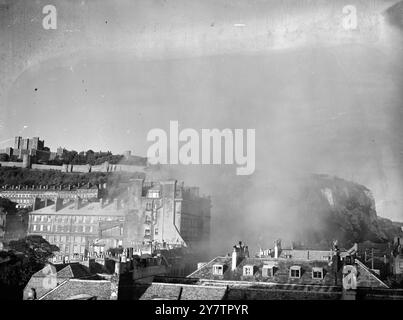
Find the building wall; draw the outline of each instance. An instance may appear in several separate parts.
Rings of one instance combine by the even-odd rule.
[[[32,169],[45,170],[50,170],[63,171],[63,166],[51,165],[36,164],[32,164],[31,167]]]
[[[79,209],[66,212],[42,213],[34,211],[29,213],[28,235],[40,235],[50,243],[59,247],[60,251],[54,255],[62,257],[68,256],[72,257],[75,255],[85,255],[90,252],[90,246],[95,239],[99,238],[99,228],[100,222],[109,221],[124,221],[125,218],[123,214],[120,216],[112,216],[101,212],[97,212],[85,214],[81,213]]]
[[[192,244],[205,239],[201,236],[206,235],[204,231],[203,216],[197,216],[198,212],[193,215],[191,221],[197,221],[192,224],[183,224],[190,219],[182,217],[182,201],[180,189],[175,180],[155,182],[152,186],[145,184],[143,179],[135,179],[128,188],[128,198],[123,200],[117,199],[108,206],[113,206],[114,213],[108,218],[106,223],[102,212],[103,200],[99,202],[99,210],[91,210],[90,222],[82,220],[82,216],[87,214],[88,210],[84,213],[80,209],[74,210],[62,210],[61,213],[56,211],[50,214],[42,214],[42,210],[30,212],[29,229],[29,234],[41,234],[51,243],[58,245],[63,253],[79,253],[71,248],[81,242],[79,252],[83,254],[83,246],[88,247],[87,242],[93,240],[97,237],[105,238],[122,239],[122,246],[136,248],[151,244],[162,249],[165,245],[174,246],[181,246],[188,243],[181,235],[194,233],[200,236],[192,238]],[[62,193],[51,193],[48,197],[57,196],[62,199]],[[101,234],[97,231],[102,224],[106,225]],[[118,236],[113,233],[115,229],[123,229]],[[122,227],[112,222],[123,222]],[[119,216],[118,220],[114,219]],[[84,225],[84,229],[80,228]]]

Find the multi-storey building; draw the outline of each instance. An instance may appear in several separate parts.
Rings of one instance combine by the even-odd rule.
[[[55,204],[30,212],[29,216],[28,234],[39,234],[50,243],[58,246],[60,250],[57,255],[61,258],[68,257],[70,259],[76,256],[84,256],[88,254],[92,245],[102,234],[100,227],[105,222],[114,223],[125,222],[125,215],[123,210],[117,206],[116,202],[112,203],[96,202],[87,201],[87,203],[83,202],[78,196],[74,201],[65,200],[61,198],[57,198]],[[122,245],[122,239],[115,244]],[[118,231],[121,236],[123,231]]]
[[[130,246],[135,245],[134,241],[147,241],[153,243],[157,246],[164,243],[194,246],[205,242],[209,240],[210,232],[210,219],[211,201],[209,197],[200,197],[198,194],[198,188],[186,188],[182,185],[178,185],[175,180],[152,182],[145,182],[141,179],[136,179],[128,189],[128,198],[130,202],[129,206],[132,214],[129,214],[129,225],[127,239],[132,242],[125,245]]]
[[[82,199],[99,199],[100,191],[97,185],[83,184],[81,185],[61,185],[57,186],[41,185],[37,186],[33,184],[31,187],[18,185],[19,186],[11,186],[5,185],[0,190],[0,197],[6,198],[13,202],[17,203],[17,207],[23,208],[34,207],[36,201],[40,200],[43,201],[49,200],[53,201],[57,198],[60,198],[68,200],[72,200],[78,197]]]
[[[194,188],[192,192],[180,185],[174,180],[145,183],[143,179],[136,179],[127,186],[126,193],[117,199],[107,201],[103,199],[96,202],[90,199],[82,199],[78,194],[74,199],[58,197],[53,205],[30,212],[28,234],[39,234],[46,238],[49,242],[58,246],[60,250],[59,255],[63,257],[68,256],[92,254],[100,254],[108,248],[120,246],[142,250],[187,246],[194,246],[207,243],[210,232],[210,198],[199,197]]]

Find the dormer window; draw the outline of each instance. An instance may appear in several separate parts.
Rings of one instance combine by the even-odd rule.
[[[254,266],[252,265],[245,265],[243,268],[243,275],[246,276],[253,276],[254,272]]]
[[[275,268],[277,268],[273,265],[263,265],[262,272],[262,276],[265,277],[273,277],[273,276],[275,272]]]
[[[323,279],[323,268],[319,267],[313,267],[312,270],[312,278],[315,279]]]
[[[223,265],[219,264],[215,264],[217,265],[213,265],[213,274],[216,275],[223,275]]]
[[[299,266],[292,266],[290,269],[290,278],[300,278],[301,276],[301,267]]]

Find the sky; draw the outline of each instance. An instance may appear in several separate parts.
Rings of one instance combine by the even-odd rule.
[[[253,1],[187,1],[183,0],[133,1],[52,1],[57,10],[57,30],[45,30],[42,26],[42,9],[49,1],[0,0],[0,149],[12,145],[13,136],[39,136],[53,150],[60,146],[76,150],[110,150],[118,154],[126,150],[145,156],[150,143],[146,141],[147,134],[153,127],[168,130],[169,120],[178,120],[181,128],[207,129],[212,128],[252,128],[256,130],[256,171],[252,176],[240,177],[235,175],[235,169],[222,166],[190,166],[173,168],[175,177],[182,177],[187,183],[201,186],[203,192],[214,196],[216,206],[214,212],[223,227],[231,214],[238,217],[249,210],[255,210],[250,194],[255,188],[265,188],[267,182],[304,173],[326,173],[363,184],[373,191],[379,215],[403,221],[402,177],[403,133],[400,124],[402,118],[402,28],[395,16],[397,1],[327,1],[321,0]],[[357,28],[349,31],[343,27],[343,8],[347,3],[357,8]],[[236,194],[238,198],[230,208],[223,205]],[[240,209],[239,202],[248,203]]]

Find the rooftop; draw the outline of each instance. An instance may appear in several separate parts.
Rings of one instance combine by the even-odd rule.
[[[188,276],[190,278],[197,278],[201,280],[232,281],[243,281],[259,283],[276,284],[305,285],[335,286],[335,272],[330,261],[298,258],[252,258],[246,257],[239,263],[234,271],[231,270],[232,257],[217,257],[212,260]],[[358,273],[357,284],[360,287],[375,287],[388,288],[382,281],[364,265],[360,261],[356,260],[356,265]],[[218,264],[223,265],[223,275],[214,274],[213,270],[213,266]],[[253,266],[253,273],[249,275],[244,274],[243,266]],[[323,270],[323,275],[317,278],[313,278],[313,271]],[[291,276],[291,269],[299,269],[301,273],[294,277]],[[269,274],[262,272],[268,268],[273,268],[273,272]],[[338,285],[341,285],[340,278],[338,274]]]
[[[76,209],[76,205],[73,201],[63,205],[63,207],[56,211],[55,210],[56,204],[55,204],[32,211],[30,214],[45,214],[49,215],[53,214],[62,215],[84,215],[88,216],[95,215],[121,216],[124,216],[125,212],[123,207],[117,208],[116,203],[113,202],[109,203],[105,203],[102,207],[100,202],[90,202],[82,203],[78,209]]]

